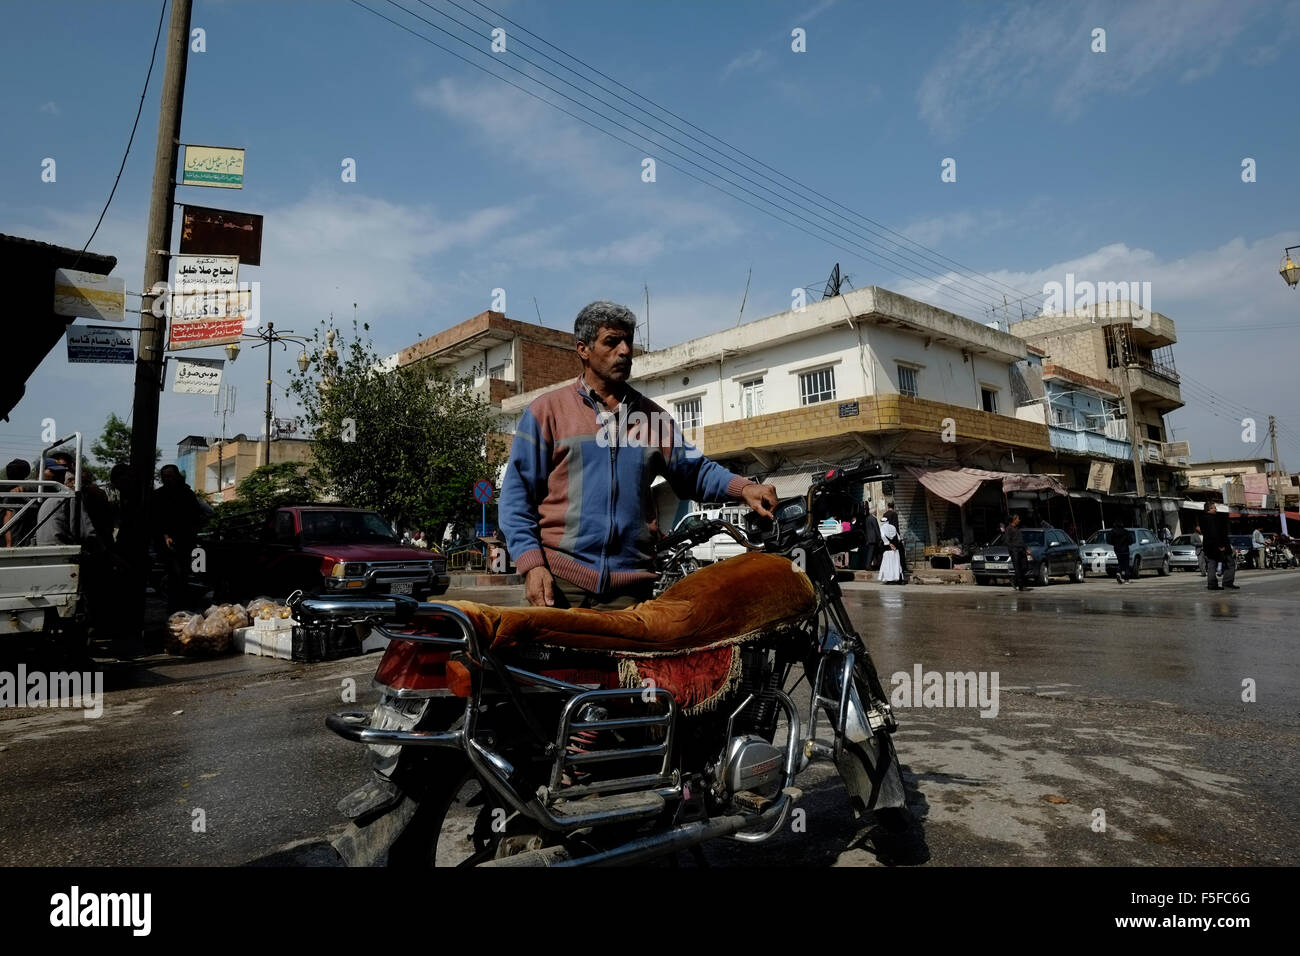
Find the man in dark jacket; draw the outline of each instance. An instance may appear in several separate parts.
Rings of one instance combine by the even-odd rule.
[[[1118,584],[1124,584],[1131,576],[1130,551],[1133,540],[1133,536],[1126,527],[1120,526],[1115,528],[1110,532],[1109,539],[1117,558],[1117,570],[1116,579]]]
[[[1009,550],[1014,573],[1013,588],[1019,591],[1028,591],[1027,580],[1027,548],[1020,529],[1020,515],[1016,512],[1005,524],[1005,542]]]
[[[165,465],[160,472],[161,486],[153,491],[150,513],[153,526],[154,547],[159,558],[167,567],[169,585],[167,599],[169,612],[184,609],[188,595],[188,582],[192,553],[202,521],[203,512],[196,495],[184,481],[179,469],[174,465]]]
[[[879,522],[868,505],[864,505],[856,523],[862,533],[861,558],[861,569],[866,570],[874,570],[877,557],[881,551],[882,541]]]
[[[1234,582],[1235,578],[1235,554],[1229,538],[1228,515],[1224,512],[1220,512],[1215,501],[1206,504],[1206,516],[1202,525],[1204,554],[1206,558],[1207,590],[1238,589]],[[1223,578],[1222,586],[1218,583],[1217,576],[1221,571]]]

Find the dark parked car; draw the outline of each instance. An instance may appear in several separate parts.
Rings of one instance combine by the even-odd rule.
[[[1022,529],[1021,533],[1027,548],[1027,573],[1030,583],[1047,586],[1052,576],[1068,576],[1073,583],[1081,583],[1084,578],[1084,566],[1079,553],[1079,545],[1058,529]],[[995,579],[1003,578],[1011,582],[1015,578],[1009,550],[1000,535],[992,544],[977,549],[972,556],[971,567],[977,584],[986,585]]]

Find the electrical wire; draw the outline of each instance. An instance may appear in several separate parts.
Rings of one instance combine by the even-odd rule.
[[[951,275],[938,277],[916,272],[911,262],[902,262],[892,254],[893,250],[869,249],[835,231],[836,227],[825,222],[815,222],[798,214],[806,209],[795,211],[732,180],[705,169],[677,152],[651,140],[655,147],[679,158],[710,176],[714,176],[784,213],[795,216],[805,223],[825,230],[841,242],[834,242],[826,236],[811,232],[799,225],[671,162],[659,160],[666,166],[803,232],[856,256],[862,256],[902,275],[917,279],[937,293],[954,299],[961,298],[987,312],[992,310],[987,297],[972,295],[968,287]],[[354,4],[439,49],[620,142],[639,150],[644,149],[644,143],[634,143],[551,100],[452,50],[407,25],[396,20],[355,0],[351,0]],[[501,62],[507,69],[573,103],[582,109],[644,140],[650,138],[508,63]],[[499,62],[498,58],[481,49],[479,45],[466,40],[391,0],[387,0],[389,5],[468,47],[481,56]],[[554,73],[546,70],[524,57],[519,58],[554,77]],[[849,242],[854,248],[846,248],[842,242]],[[650,125],[634,118],[642,126]],[[602,105],[609,106],[604,100],[598,100]]]
[[[1008,292],[1015,293],[1017,300],[1031,297],[1015,287],[966,267],[928,247],[860,213],[855,212],[849,208],[725,141],[614,79],[580,58],[573,55],[505,16],[479,0],[471,0],[477,5],[513,27],[534,38],[590,71],[607,80],[658,110],[677,120],[711,140],[719,143],[738,155],[751,160],[807,193],[827,201],[855,217],[877,227],[885,232],[869,229],[872,234],[901,247],[903,242],[913,246],[929,257],[932,263],[948,271],[956,270],[969,276],[986,289],[1002,296]],[[637,110],[650,115],[648,111],[578,71],[566,66],[536,47],[516,38],[515,42],[535,52],[590,84],[608,93]],[[852,220],[815,199],[809,200],[807,196],[799,197],[845,221]],[[741,166],[784,189],[789,188],[751,165],[742,161]],[[492,22],[470,11],[455,0],[445,1],[485,24],[492,26]],[[686,135],[691,135],[680,127],[654,117],[656,122],[661,122],[673,129]],[[426,0],[417,0],[425,7],[434,9]],[[446,14],[441,14],[464,26],[468,26]],[[711,151],[723,155],[715,147],[707,146]],[[986,277],[998,285],[991,285],[985,282]],[[898,240],[890,239],[885,233],[897,236]],[[530,63],[527,58],[519,57]]]
[[[109,195],[93,231],[73,264],[74,268],[95,237],[113,200],[132,147],[156,59],[156,55],[167,6],[167,0],[163,0],[148,70],[135,117],[121,163]]]

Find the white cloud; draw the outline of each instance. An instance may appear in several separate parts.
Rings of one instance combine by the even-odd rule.
[[[503,239],[493,250],[504,266],[525,264],[551,269],[608,264],[646,265],[668,250],[678,251],[727,242],[743,234],[740,226],[723,205],[700,199],[697,183],[667,164],[688,168],[684,161],[648,144],[642,153],[613,141],[516,90],[488,83],[468,84],[446,79],[417,90],[414,97],[420,104],[467,127],[485,149],[535,174],[539,191],[550,195],[555,189],[580,196],[579,210],[557,222],[552,219]],[[656,183],[643,183],[641,161],[647,154],[659,160]],[[678,144],[666,145],[707,169],[713,168]],[[632,133],[615,130],[619,137],[635,142]],[[701,169],[691,169],[692,174],[706,178]],[[519,184],[524,191],[533,184]]]
[[[722,79],[728,79],[733,73],[743,70],[753,68],[762,63],[765,57],[765,51],[760,48],[756,48],[733,58],[724,68],[722,74]]]
[[[1051,111],[1066,119],[1075,118],[1097,95],[1129,92],[1175,72],[1188,82],[1210,75],[1219,67],[1223,54],[1250,22],[1268,13],[1263,6],[1245,6],[1232,0],[1211,0],[1192,4],[1158,0],[1148,3],[1125,5],[1097,1],[1084,6],[1039,6],[1014,8],[963,26],[956,40],[939,54],[919,85],[917,98],[921,118],[939,135],[951,136],[1003,103],[1047,95]],[[1097,27],[1106,29],[1107,52],[1091,52],[1092,30]]]
[[[39,106],[39,112],[46,113],[53,115],[58,115],[62,112],[54,101],[48,101]]]

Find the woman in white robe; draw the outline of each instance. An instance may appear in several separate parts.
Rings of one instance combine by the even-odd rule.
[[[890,584],[903,584],[899,551],[901,544],[897,531],[893,525],[886,520],[880,523],[883,551],[880,568],[876,579],[881,583]]]

